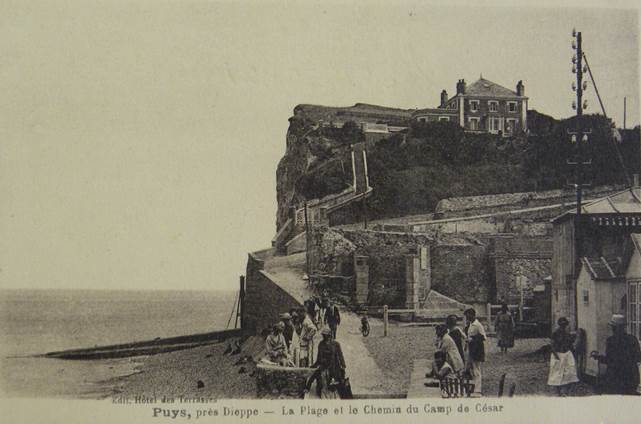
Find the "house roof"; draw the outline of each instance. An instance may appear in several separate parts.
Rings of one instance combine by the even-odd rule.
[[[487,97],[494,98],[498,97],[505,98],[503,97],[525,98],[524,96],[518,96],[516,92],[484,78],[481,78],[466,88],[465,92],[465,96],[478,97]]]
[[[603,257],[582,257],[581,260],[583,266],[594,280],[603,280],[619,278],[623,276],[624,270],[622,263],[619,259],[607,259]]]
[[[613,214],[618,215],[628,214],[641,215],[641,195],[639,187],[629,188],[623,191],[589,202],[584,203],[581,210],[583,215],[598,215],[605,214],[609,215]],[[572,209],[553,219],[552,222],[556,222],[576,214],[576,209]]]

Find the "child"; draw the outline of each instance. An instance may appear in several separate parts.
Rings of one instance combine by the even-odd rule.
[[[432,363],[432,370],[426,374],[426,378],[432,378],[440,380],[438,381],[448,378],[455,378],[456,376],[450,364],[448,364],[446,360],[446,356],[445,352],[439,350],[434,353],[434,359]]]

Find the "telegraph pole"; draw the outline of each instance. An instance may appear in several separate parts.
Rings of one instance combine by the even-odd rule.
[[[574,262],[575,266],[573,278],[573,297],[575,325],[578,329],[577,316],[576,287],[576,279],[580,264],[580,258],[582,255],[582,234],[583,230],[582,225],[582,191],[584,187],[590,185],[584,183],[584,166],[591,164],[591,161],[584,161],[583,149],[583,145],[588,143],[588,136],[592,131],[583,127],[582,122],[583,110],[587,109],[587,101],[583,100],[583,96],[584,92],[587,88],[587,81],[583,82],[583,76],[587,69],[584,66],[584,55],[582,45],[582,34],[573,30],[573,38],[572,47],[577,51],[572,60],[573,65],[572,72],[576,74],[576,82],[573,82],[572,87],[576,94],[576,100],[572,102],[572,106],[576,111],[576,127],[574,131],[568,131],[576,150],[576,157],[575,161],[567,161],[568,165],[574,166],[574,186],[576,193],[576,212],[574,225],[575,237]]]

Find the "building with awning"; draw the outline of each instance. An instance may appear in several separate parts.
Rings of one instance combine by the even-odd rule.
[[[552,288],[552,318],[554,323],[561,317],[567,317],[576,329],[582,325],[579,321],[577,328],[576,304],[577,294],[576,285],[582,263],[580,258],[603,258],[622,262],[625,255],[625,247],[633,233],[641,233],[641,193],[637,182],[635,186],[614,194],[583,204],[579,221],[575,209],[568,211],[553,219]],[[579,237],[576,237],[577,223],[580,230]],[[575,250],[579,247],[579,253]]]

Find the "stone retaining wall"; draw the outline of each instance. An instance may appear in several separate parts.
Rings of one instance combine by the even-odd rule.
[[[306,382],[314,371],[313,369],[309,368],[284,367],[264,364],[258,364],[256,368],[256,386],[258,398],[302,398]]]
[[[270,274],[264,271],[264,261],[251,252],[248,256],[248,260],[246,272],[246,293],[242,312],[243,332],[250,334],[260,334],[262,330],[269,327],[279,320],[279,315],[293,308],[299,308],[303,306],[300,303],[278,285]]]

